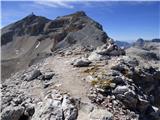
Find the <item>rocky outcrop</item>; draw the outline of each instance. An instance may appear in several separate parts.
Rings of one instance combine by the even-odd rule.
[[[140,118],[143,117],[141,118],[156,120],[160,119],[159,113],[155,112],[156,115],[154,116],[151,111],[154,111],[154,107],[155,108],[159,107],[159,103],[156,101],[160,99],[159,98],[157,92],[159,84],[159,78],[157,78],[155,74],[158,74],[159,72],[160,71],[155,68],[151,67],[152,68],[145,68],[140,65],[138,60],[134,58],[126,56],[124,56],[117,59],[117,60],[113,62],[113,65],[111,65],[111,69],[115,71],[111,71],[110,70],[111,74],[106,72],[110,72],[109,71],[103,72],[103,73],[97,70],[92,73],[92,75],[94,79],[90,80],[91,84],[97,89],[91,89],[91,91],[89,94],[89,98],[90,98],[92,102],[99,104],[104,104],[104,103],[108,98],[110,96],[114,95],[115,97],[112,101],[117,100],[121,101],[124,106],[135,112],[139,112]],[[109,106],[109,103],[105,104]]]
[[[93,60],[105,60],[110,58],[110,56],[116,56],[125,55],[125,50],[117,46],[112,39],[108,39],[110,40],[105,44],[103,46],[97,47],[97,49],[91,53],[91,55],[87,58],[92,61]]]
[[[89,66],[90,63],[91,65],[91,61],[90,61],[86,58],[78,58],[80,59],[75,59],[71,64],[76,67],[85,67]]]
[[[35,110],[35,114],[33,115],[32,120],[46,120],[44,119],[51,120],[55,119],[62,120],[75,120],[77,118],[78,114],[78,109],[75,103],[77,102],[75,101],[74,100],[74,99],[69,96],[70,95],[64,94],[64,95],[57,91],[52,91],[52,93],[47,95],[44,100],[45,101],[43,101],[39,103],[38,104]]]

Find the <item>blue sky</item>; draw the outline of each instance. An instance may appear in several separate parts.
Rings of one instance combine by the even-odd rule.
[[[160,2],[112,2],[103,1],[99,2],[94,1],[90,2],[77,2],[51,1],[46,1],[48,2],[40,1],[29,1],[23,2],[17,1],[3,1],[1,5],[2,11],[2,16],[1,27],[3,27],[18,20],[19,20],[33,12],[37,15],[42,16],[44,16],[50,19],[54,19],[58,16],[62,16],[68,14],[78,11],[82,10],[86,12],[86,14],[103,25],[103,28],[106,33],[111,37],[116,40],[131,41],[133,41],[141,37],[145,39],[160,38]]]

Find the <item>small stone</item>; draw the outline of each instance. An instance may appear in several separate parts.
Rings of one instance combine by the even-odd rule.
[[[45,73],[44,78],[45,80],[49,80],[52,79],[52,78],[55,74],[51,72],[52,73]]]
[[[110,83],[110,87],[114,89],[116,86],[116,84],[114,83]]]

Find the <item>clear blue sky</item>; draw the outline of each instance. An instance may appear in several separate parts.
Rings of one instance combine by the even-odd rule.
[[[33,12],[37,15],[42,16],[44,16],[50,19],[54,19],[58,16],[62,16],[68,14],[81,10],[85,11],[88,16],[89,16],[103,25],[104,30],[106,31],[109,36],[117,40],[130,41],[136,40],[138,38],[150,39],[155,38],[160,38],[160,2],[61,2],[56,1],[52,2],[37,2],[32,1],[24,2],[17,1],[17,2],[13,1],[11,2],[3,1],[1,5],[2,7],[2,19],[1,26],[3,27],[20,19],[26,16],[32,12]]]

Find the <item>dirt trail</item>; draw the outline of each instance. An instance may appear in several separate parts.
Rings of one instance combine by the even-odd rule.
[[[58,77],[55,79],[59,82],[56,84],[61,84],[61,87],[60,85],[59,89],[67,92],[71,94],[71,96],[78,97],[80,97],[82,102],[83,101],[88,102],[89,100],[87,96],[86,95],[87,92],[89,87],[88,84],[84,83],[86,82],[81,79],[85,76],[84,75],[81,71],[87,68],[75,68],[71,65],[70,64],[70,63],[73,58],[71,60],[71,57],[65,57],[55,56],[48,59],[48,67],[54,71],[56,72],[54,73],[58,74]]]

